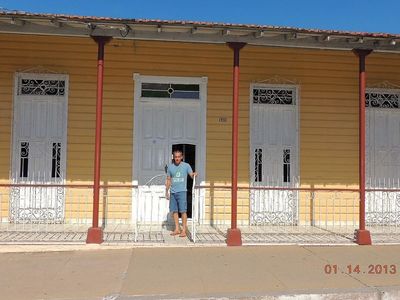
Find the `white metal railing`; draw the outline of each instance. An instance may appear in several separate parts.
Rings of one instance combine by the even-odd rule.
[[[348,242],[352,239],[354,230],[358,228],[359,198],[359,193],[357,189],[304,188],[283,186],[259,186],[245,187],[238,188],[237,211],[237,220],[238,228],[242,230],[243,243],[296,242],[318,242],[329,243]],[[193,242],[224,242],[227,229],[230,227],[231,211],[231,195],[230,186],[207,185],[209,186],[195,186],[195,193],[197,200],[200,190],[206,195],[205,214],[195,221]],[[196,199],[196,208],[199,209],[198,203]]]
[[[350,239],[354,231],[359,225],[359,193],[358,189],[306,188],[283,186],[254,186],[248,187],[240,186],[238,192],[237,223],[243,234],[244,243],[277,241],[288,242],[302,235],[310,240],[302,240],[298,242],[309,242],[324,237],[326,241],[336,242],[333,237]],[[87,229],[92,225],[93,189],[92,185],[4,184],[0,186],[0,241],[20,241],[33,242],[45,240],[85,242]],[[102,186],[100,197],[100,224],[104,229],[107,237],[114,241],[129,242],[137,242],[144,239],[138,237],[145,234],[160,234],[163,230],[163,226],[168,226],[168,202],[165,198],[165,173],[150,180],[145,186]],[[195,243],[215,241],[224,242],[225,234],[230,225],[231,201],[230,186],[199,184],[198,179],[194,178],[192,190],[192,218],[188,222],[190,239]],[[366,225],[372,234],[391,234],[391,241],[397,236],[400,242],[400,181],[384,179],[372,181],[367,181],[366,208]],[[79,239],[71,238],[75,232],[80,234]],[[63,191],[57,194],[58,188]]]
[[[194,244],[195,242],[196,244],[196,229],[197,223],[199,219],[198,212],[199,212],[198,208],[199,202],[199,197],[200,196],[196,195],[196,188],[195,190],[196,182],[196,176],[193,177],[192,194],[192,215],[190,237]]]
[[[366,226],[371,228],[374,231],[398,231],[400,228],[400,179],[382,178],[377,179],[375,178],[368,178],[366,182],[367,189],[366,192]]]
[[[93,196],[91,188],[85,187],[73,187],[59,186],[36,185],[25,184],[21,185],[11,185],[7,186],[3,185],[0,189],[0,242],[35,242],[50,241],[81,242],[85,240],[85,233],[90,226],[92,219],[92,200]]]
[[[269,186],[258,184],[250,187],[239,187],[237,205],[237,223],[242,232],[244,243],[269,242],[329,243],[352,242],[354,231],[359,228],[359,190],[355,188],[318,188],[282,185],[278,186],[273,184]],[[390,241],[400,242],[400,180],[382,180],[367,181],[366,202],[366,225],[378,242],[383,242],[383,238],[376,237],[381,233],[391,233]],[[205,210],[208,212],[197,220],[193,240],[197,242],[224,241],[226,231],[230,225],[231,201],[230,186],[207,185],[209,186],[195,186],[195,196],[201,191],[206,194]]]
[[[88,228],[92,225],[93,197],[93,186],[73,184],[67,185],[43,184],[3,184],[0,188],[0,242],[85,242]],[[133,233],[131,210],[131,194],[138,189],[134,186],[101,186],[99,205],[99,225],[104,228],[106,239],[109,235],[114,240],[117,233]],[[123,241],[133,241],[133,235],[126,234]],[[57,193],[58,189],[62,189],[62,193]]]
[[[167,225],[168,219],[168,202],[165,196],[165,188],[166,174],[160,174],[153,177],[144,184],[138,186],[137,198],[133,200],[136,204],[136,210],[134,218],[135,220],[135,228],[134,239],[137,243],[139,233],[146,233],[150,236],[153,231],[161,231],[163,224]]]
[[[299,190],[295,189],[299,187],[299,181],[298,177],[292,177],[284,183],[283,178],[276,179],[278,178],[264,176],[263,182],[256,182],[251,184],[250,191],[250,224],[253,225],[261,224],[270,225],[292,225],[297,223],[299,215]]]

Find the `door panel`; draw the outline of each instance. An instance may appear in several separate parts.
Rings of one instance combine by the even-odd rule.
[[[184,128],[185,124],[187,124],[185,121],[185,111],[184,107],[179,106],[171,105],[171,133],[172,131],[171,138],[172,140],[183,139],[184,137]]]
[[[17,101],[15,107],[16,111],[15,113],[17,117],[18,123],[13,125],[16,127],[15,133],[19,138],[24,139],[30,138],[32,134],[31,131],[33,127],[32,116],[32,112],[33,110],[31,101]],[[20,120],[25,120],[23,121],[18,121]]]
[[[141,115],[142,123],[141,127],[142,137],[142,141],[138,141],[141,146],[141,158],[140,165],[141,175],[139,179],[139,184],[146,184],[153,177],[162,173],[166,162],[168,158],[168,131],[169,107],[168,103],[156,103],[146,102],[142,104],[142,117]]]
[[[47,130],[49,124],[47,122],[48,108],[51,104],[44,101],[35,101],[33,107],[32,106],[33,112],[33,126],[32,128],[33,132],[31,135],[32,138],[42,139],[43,141],[47,136],[48,132],[48,128]]]
[[[141,128],[142,130],[142,138],[145,139],[152,138],[153,136],[153,107],[151,104],[147,104],[142,106],[142,120],[143,124]]]
[[[154,132],[154,137],[161,140],[167,140],[169,135],[168,133],[169,127],[168,121],[169,113],[169,109],[168,105],[164,104],[160,105],[156,105],[154,109],[153,114],[154,117],[152,121],[154,128],[153,126]]]
[[[153,149],[153,144],[151,143],[143,143],[142,148],[143,146],[142,150],[141,155],[142,153],[141,162],[141,170],[144,172],[150,172],[152,171],[152,167]]]
[[[199,112],[198,107],[192,107],[190,106],[186,108],[185,117],[185,124],[184,128],[185,132],[185,136],[186,140],[192,141],[196,141],[198,139],[199,133],[198,128],[199,130]]]

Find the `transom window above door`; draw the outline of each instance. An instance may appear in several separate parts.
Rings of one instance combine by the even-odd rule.
[[[141,97],[152,98],[160,98],[181,99],[200,99],[200,85],[198,84],[165,83],[143,82],[141,85]]]
[[[252,90],[252,96],[254,104],[268,104],[289,105],[296,105],[296,89],[289,87],[259,87],[255,86]]]
[[[365,95],[365,106],[369,108],[376,108],[395,109],[399,109],[400,107],[400,90],[390,89],[383,90],[375,89],[368,89]]]

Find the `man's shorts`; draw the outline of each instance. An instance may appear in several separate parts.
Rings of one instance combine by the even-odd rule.
[[[181,191],[183,192],[171,193],[170,198],[169,208],[170,212],[178,212],[183,213],[187,212],[187,198],[186,191]]]

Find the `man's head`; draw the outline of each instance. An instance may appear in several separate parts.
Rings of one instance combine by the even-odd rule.
[[[181,150],[174,150],[173,153],[173,159],[175,164],[179,164],[183,159],[183,154]]]

